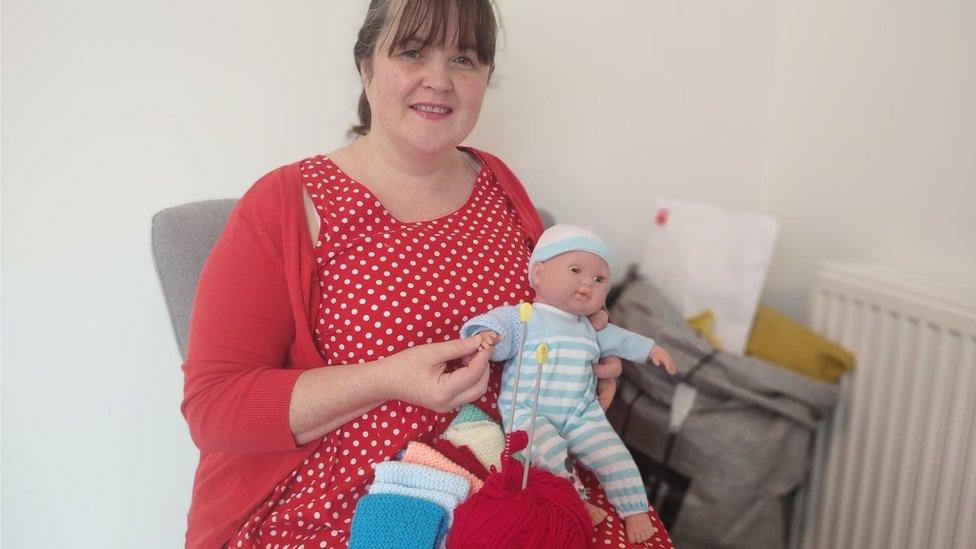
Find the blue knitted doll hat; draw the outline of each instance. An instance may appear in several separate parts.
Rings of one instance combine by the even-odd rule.
[[[606,243],[590,229],[571,225],[559,224],[551,227],[543,232],[530,257],[528,267],[530,285],[534,283],[532,279],[532,268],[535,263],[542,262],[561,254],[571,251],[587,251],[600,257],[609,264],[611,260],[610,250]]]

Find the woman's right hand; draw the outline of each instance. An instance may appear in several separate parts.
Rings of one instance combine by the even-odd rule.
[[[390,393],[394,398],[422,406],[440,413],[445,413],[481,397],[486,392],[490,370],[488,361],[492,350],[491,346],[484,346],[482,337],[473,336],[465,338],[411,347],[388,358]],[[448,363],[459,359],[467,362],[465,366],[449,372],[447,368]]]

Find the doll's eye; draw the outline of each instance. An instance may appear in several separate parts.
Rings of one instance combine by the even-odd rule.
[[[575,265],[571,265],[570,268],[571,272],[576,273],[574,274],[579,274],[581,271],[580,267]]]
[[[605,277],[598,275],[599,276],[594,277],[594,281],[599,284],[601,284],[605,281]]]

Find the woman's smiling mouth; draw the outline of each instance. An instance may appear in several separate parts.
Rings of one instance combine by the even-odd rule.
[[[428,119],[438,120],[448,117],[453,111],[453,109],[445,105],[432,104],[426,103],[419,103],[410,106],[410,108],[422,116]]]

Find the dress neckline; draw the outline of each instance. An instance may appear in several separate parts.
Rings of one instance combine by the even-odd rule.
[[[347,184],[354,185],[362,190],[365,198],[373,200],[382,210],[382,214],[389,218],[395,224],[407,227],[414,227],[426,224],[432,224],[450,219],[471,206],[477,196],[479,189],[488,179],[488,174],[487,166],[482,163],[476,176],[474,184],[466,200],[457,208],[449,212],[434,218],[414,221],[402,221],[394,216],[389,210],[379,199],[369,186],[359,181],[348,174],[332,159],[326,155],[322,155],[323,159],[327,161],[336,171],[347,179]],[[466,156],[470,157],[469,152],[459,151]]]

